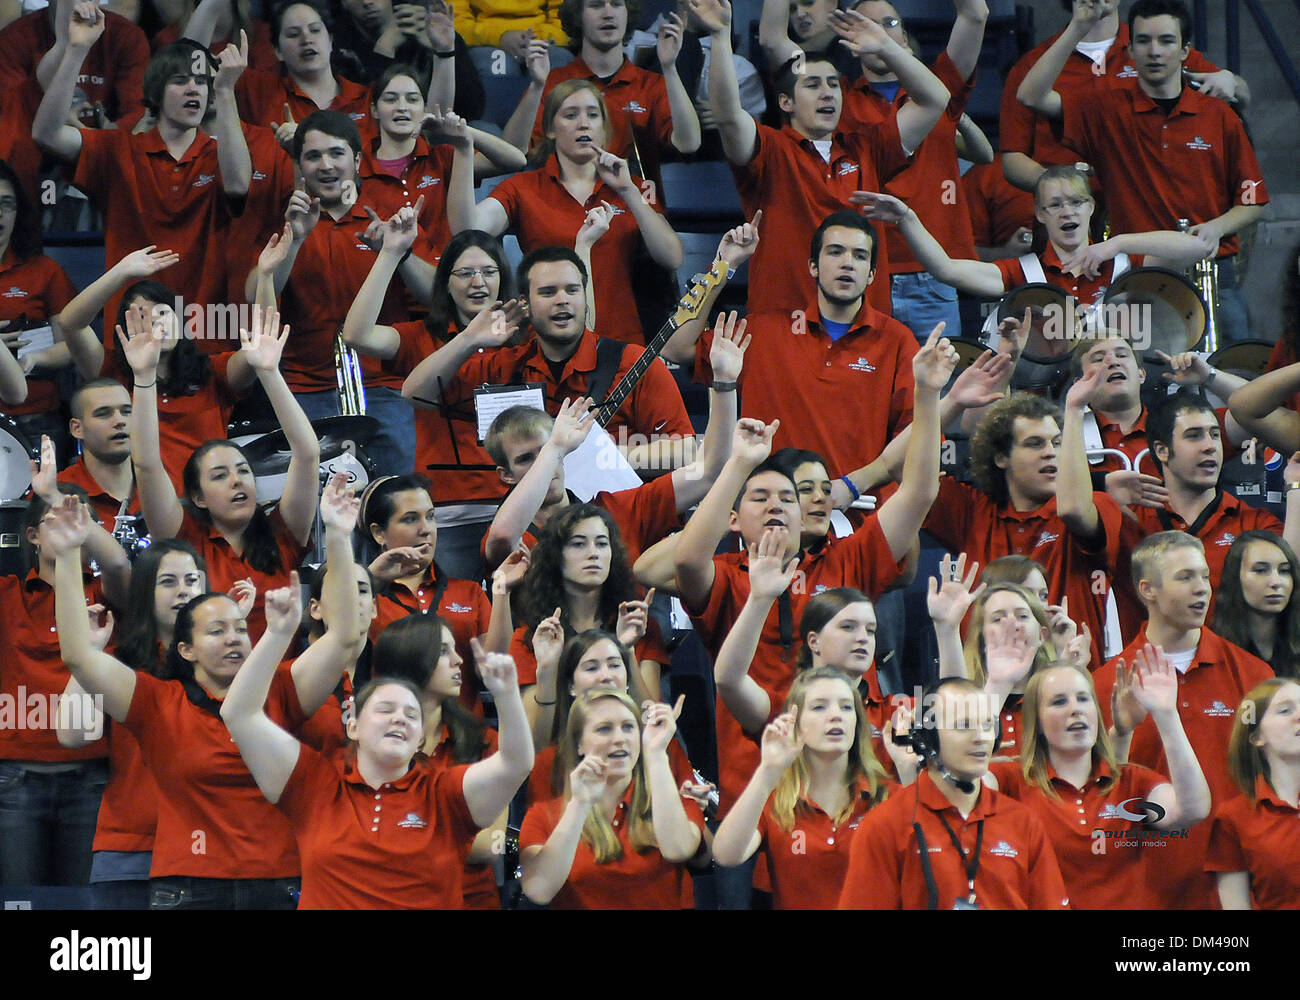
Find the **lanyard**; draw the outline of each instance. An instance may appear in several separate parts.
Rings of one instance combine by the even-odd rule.
[[[984,827],[984,820],[980,820],[977,825],[977,835],[974,849],[969,860],[958,837],[941,811],[938,816],[963,862],[967,877],[969,895],[967,901],[972,907],[976,904],[976,898],[974,889],[975,879],[979,867]]]

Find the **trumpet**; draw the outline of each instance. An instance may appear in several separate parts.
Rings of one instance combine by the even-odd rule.
[[[336,334],[334,345],[334,352],[337,377],[340,411],[342,415],[351,416],[365,415],[366,411],[365,393],[359,358],[356,351],[346,345],[340,329]]]
[[[1196,287],[1204,303],[1206,312],[1206,325],[1201,350],[1211,354],[1218,349],[1218,340],[1217,319],[1219,308],[1218,261],[1212,256],[1198,261],[1188,269],[1187,275]],[[1178,219],[1178,229],[1181,233],[1190,231],[1192,225],[1189,219]]]

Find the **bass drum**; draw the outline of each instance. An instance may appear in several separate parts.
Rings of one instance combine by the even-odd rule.
[[[31,460],[39,459],[39,451],[33,451],[31,444],[11,417],[0,413],[0,501],[15,500],[25,495],[31,485]]]
[[[1171,356],[1194,349],[1204,336],[1206,324],[1206,307],[1195,286],[1180,273],[1163,268],[1145,267],[1125,272],[1107,288],[1101,303],[1102,319],[1106,326],[1129,338],[1140,355],[1162,350]]]
[[[1005,318],[1022,318],[1026,309],[1030,310],[1030,329],[1025,346],[1012,377],[1012,390],[1027,391],[1054,398],[1060,395],[1069,379],[1071,362],[1070,356],[1075,340],[1076,317],[1067,294],[1063,289],[1045,282],[1037,282],[1015,287],[1004,295],[994,315],[992,345],[996,348],[996,327]]]

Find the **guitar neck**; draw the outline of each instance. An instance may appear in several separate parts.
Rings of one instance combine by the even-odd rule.
[[[627,397],[634,389],[651,365],[660,355],[671,336],[680,327],[675,317],[670,317],[651,341],[644,347],[644,352],[613,388],[596,412],[595,423],[603,429],[611,421]]]

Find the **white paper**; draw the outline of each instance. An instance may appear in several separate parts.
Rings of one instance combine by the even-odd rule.
[[[17,357],[21,359],[34,352],[38,352],[53,346],[54,340],[53,330],[50,325],[23,331],[19,338],[28,342],[25,346],[19,349]]]
[[[565,486],[583,501],[588,501],[601,491],[613,492],[635,488],[643,484],[643,480],[628,463],[614,441],[604,429],[593,424],[585,441],[564,460]]]
[[[527,406],[539,410],[545,408],[544,386],[538,385],[521,385],[510,387],[493,387],[489,390],[475,389],[474,396],[478,442],[482,444],[494,419],[503,411],[513,406]]]

